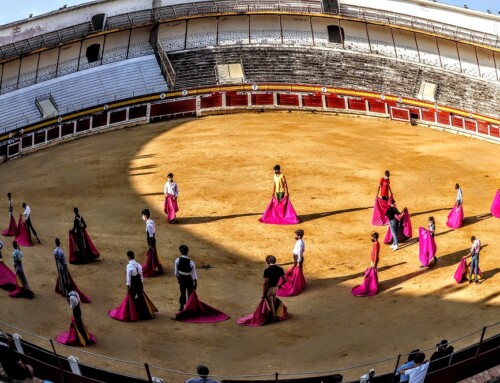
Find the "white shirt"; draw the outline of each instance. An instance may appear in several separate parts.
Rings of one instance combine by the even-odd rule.
[[[141,277],[141,281],[143,281],[142,266],[134,260],[130,260],[127,265],[126,270],[126,285],[129,286],[131,285],[131,277],[135,276],[139,273]]]
[[[409,375],[409,383],[423,383],[425,379],[426,374],[429,367],[429,362],[426,362],[426,363],[411,369],[405,371],[405,375]]]
[[[457,191],[457,196],[456,201],[462,203],[463,201],[462,192],[461,188],[458,188]]]
[[[75,291],[71,291],[69,294],[69,300],[70,308],[73,309],[80,304],[80,299],[79,294]]]
[[[63,265],[67,265],[65,255],[63,251],[60,247],[56,247],[53,252],[54,256],[56,260],[57,265],[59,266],[59,264]]]
[[[184,273],[178,270],[178,266],[180,258],[178,258],[175,260],[174,269],[174,274],[176,277],[180,277],[180,275],[185,275]],[[197,280],[197,276],[194,262],[191,260],[190,259],[190,264],[191,270],[190,274],[192,279],[195,280]],[[187,256],[183,255],[182,254],[181,258],[188,258]]]
[[[471,249],[472,254],[479,254],[481,248],[481,244],[479,239],[475,239],[473,243]]]
[[[154,237],[155,233],[155,225],[154,221],[150,218],[146,221],[146,232],[148,233],[149,237]]]
[[[27,205],[26,204],[25,210],[23,214],[24,214],[26,220],[28,219],[30,215],[30,211],[31,211],[29,206]]]
[[[305,244],[303,240],[302,239],[298,239],[295,244],[293,251],[293,254],[297,255],[297,262],[301,262],[303,259],[303,254],[305,250]]]
[[[178,197],[178,188],[177,184],[173,181],[171,183],[168,181],[167,181],[164,186],[164,195],[171,194],[176,198]]]

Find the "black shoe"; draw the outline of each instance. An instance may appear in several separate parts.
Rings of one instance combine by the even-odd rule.
[[[37,236],[37,240],[40,245],[41,243],[41,242]]]
[[[475,284],[479,284],[481,283],[477,280],[475,280]]]
[[[469,281],[469,283],[470,285],[473,281],[471,278]]]
[[[179,311],[183,311],[184,310],[184,306],[182,305],[181,304]]]
[[[438,261],[438,260],[436,256],[434,256],[435,265],[437,263]]]

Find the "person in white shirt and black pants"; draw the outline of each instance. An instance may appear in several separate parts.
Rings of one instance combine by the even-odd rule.
[[[179,249],[181,256],[175,260],[174,273],[178,281],[180,290],[180,296],[179,300],[180,306],[180,311],[183,311],[184,307],[186,303],[186,291],[188,296],[197,288],[197,277],[195,265],[193,261],[188,257],[189,248],[185,245],[181,245]]]
[[[30,230],[36,238],[39,244],[41,243],[33,226],[31,220],[31,211],[29,206],[24,202],[23,201],[22,206],[25,209],[23,215],[24,213],[26,223],[28,230],[29,234],[30,233]]]
[[[126,283],[128,292],[133,300],[138,313],[141,320],[153,319],[153,313],[149,309],[146,300],[144,296],[143,283],[142,267],[139,263],[135,261],[135,255],[132,251],[128,251],[127,254],[129,261],[126,268]]]
[[[142,217],[145,222],[146,220],[146,236],[148,247],[154,250],[155,261],[158,266],[158,272],[161,273],[163,269],[157,253],[156,243],[156,239],[155,234],[156,234],[155,223],[151,218],[149,209],[142,209]]]
[[[85,344],[85,345],[89,344],[89,336],[85,327],[82,320],[81,307],[80,309],[81,301],[78,293],[72,289],[70,284],[66,284],[65,289],[67,291],[69,291],[68,298],[69,305],[72,310],[75,323],[77,329]]]

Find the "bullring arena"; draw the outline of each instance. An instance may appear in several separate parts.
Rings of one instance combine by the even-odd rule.
[[[97,339],[96,345],[80,349],[53,344],[60,357],[79,357],[83,376],[90,374],[85,365],[123,375],[110,378],[93,371],[95,381],[150,381],[143,363],[147,363],[152,376],[179,382],[193,375],[197,364],[206,364],[216,378],[242,380],[277,380],[314,377],[340,373],[344,382],[356,381],[372,367],[377,371],[373,382],[391,382],[394,368],[412,349],[421,348],[429,356],[440,339],[448,339],[458,353],[455,363],[428,375],[427,382],[456,382],[498,364],[500,295],[499,219],[490,215],[490,207],[500,183],[499,129],[500,110],[494,104],[498,89],[497,47],[488,45],[486,30],[481,45],[462,36],[448,37],[444,26],[432,35],[422,27],[402,28],[397,19],[386,25],[353,16],[356,1],[341,2],[339,10],[325,8],[327,2],[296,2],[284,8],[243,8],[234,16],[229,0],[215,9],[199,8],[196,17],[178,12],[175,18],[166,13],[179,4],[134,9],[129,1],[117,2],[132,24],[121,26],[119,16],[108,15],[102,30],[60,44],[79,51],[77,68],[70,74],[58,73],[51,79],[40,79],[38,67],[33,84],[20,87],[25,65],[35,61],[24,51],[22,58],[7,57],[4,41],[3,85],[13,62],[18,61],[17,89],[0,88],[0,108],[14,101],[20,108],[27,96],[40,112],[34,121],[27,115],[4,125],[0,153],[7,161],[1,165],[2,195],[12,191],[16,219],[24,200],[32,208],[32,220],[42,243],[23,248],[24,268],[36,299],[12,299],[0,293],[0,328],[44,350],[47,355],[54,353],[48,340],[67,328],[71,313],[65,300],[53,292],[57,276],[52,254],[54,238],[59,237],[66,252],[73,208],[78,205],[101,256],[97,262],[69,266],[73,277],[94,302],[82,305],[84,322]],[[291,263],[295,229],[304,228],[306,246],[304,272],[308,287],[298,296],[283,298],[291,317],[286,321],[258,328],[238,326],[235,320],[254,311],[261,297],[265,255],[273,254],[285,268]],[[371,232],[378,231],[383,239],[388,227],[370,225],[378,183],[385,169],[391,169],[391,184],[398,206],[410,211],[414,237],[395,251],[381,244],[378,295],[366,298],[353,297],[350,290],[360,283],[370,262]],[[148,207],[156,223],[158,252],[166,273],[144,281],[145,290],[159,311],[153,320],[127,324],[110,319],[106,313],[120,303],[125,295],[126,250],[134,250],[140,264],[145,260],[146,245],[141,210]],[[189,324],[171,320],[178,308],[178,286],[172,269],[180,244],[187,244],[197,266],[199,299],[229,314],[230,320],[212,324]],[[300,223],[292,226],[265,225],[258,222],[271,197],[274,164],[281,164]],[[462,256],[469,254],[472,234],[481,239],[481,284],[457,283],[452,277]],[[419,268],[417,230],[435,216],[438,264],[431,268]],[[127,64],[138,66],[146,85],[134,94],[103,83],[103,73],[114,73],[117,83]],[[169,225],[163,212],[163,186],[168,172],[173,172],[180,189],[178,223]],[[91,76],[100,76],[105,99],[70,101],[57,91],[91,81]],[[407,44],[404,58],[383,53],[385,28],[398,37],[414,33],[419,61],[413,61]],[[313,46],[286,43],[286,26],[295,19],[308,18]],[[464,190],[464,226],[454,230],[446,226],[447,215],[455,201],[455,182]],[[54,12],[62,31],[68,19],[106,11],[106,5],[99,1],[83,7]],[[319,45],[320,28],[333,21],[341,28],[341,46]],[[44,352],[32,352],[54,382],[59,374],[74,382],[68,366],[43,362]],[[454,13],[499,24],[496,18],[448,6],[428,4],[430,11]],[[425,61],[434,55],[452,67],[453,57],[444,53],[451,43],[457,45],[459,71]],[[101,62],[83,69],[85,47],[99,43]],[[106,48],[115,50],[129,38],[126,57],[106,64]],[[263,40],[236,43],[244,33],[235,17],[248,18],[250,34]],[[2,237],[4,262],[12,269],[12,238]],[[295,58],[299,64],[311,63],[311,74],[286,66],[283,57]],[[31,54],[50,64],[50,49],[59,49],[58,66],[63,50],[49,46]],[[302,20],[297,21],[294,38],[309,42]],[[275,17],[280,17],[281,41],[271,43]],[[132,35],[143,51],[138,57],[128,58]],[[319,69],[314,61],[340,60],[337,68]],[[476,52],[477,74],[465,58],[470,49]],[[7,203],[0,203],[2,230],[8,221]],[[43,117],[47,99],[57,108],[57,114]],[[481,91],[492,91],[490,100],[475,98]],[[202,35],[210,36],[216,23],[215,41],[202,41]],[[424,92],[425,84],[437,85],[434,95]],[[374,33],[364,39],[358,35],[363,28]],[[143,50],[155,35],[157,45]],[[153,79],[158,74],[165,80],[163,86]],[[152,66],[150,81],[144,66]],[[397,76],[390,85],[384,76]],[[428,44],[435,39],[436,53]],[[461,77],[456,87],[449,81]],[[381,70],[378,84],[374,71]],[[31,21],[46,25],[43,18]],[[142,16],[150,11],[149,23]],[[416,67],[416,78],[408,78]],[[490,56],[496,64],[485,63]]]

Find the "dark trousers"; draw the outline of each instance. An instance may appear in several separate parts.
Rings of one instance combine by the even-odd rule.
[[[179,302],[181,307],[183,308],[186,303],[187,300],[186,295],[186,291],[188,298],[191,293],[192,293],[194,288],[194,284],[193,280],[191,276],[185,276],[181,275],[178,279],[179,284],[180,294]]]
[[[31,231],[36,238],[38,238],[37,235],[37,234],[31,222],[31,220],[29,216],[26,220],[26,224],[29,232]]]
[[[75,324],[78,330],[78,331],[84,339],[86,343],[89,341],[88,336],[87,338],[87,333],[83,324],[81,313],[80,305],[77,305],[77,306],[73,308],[73,316],[75,320]]]

